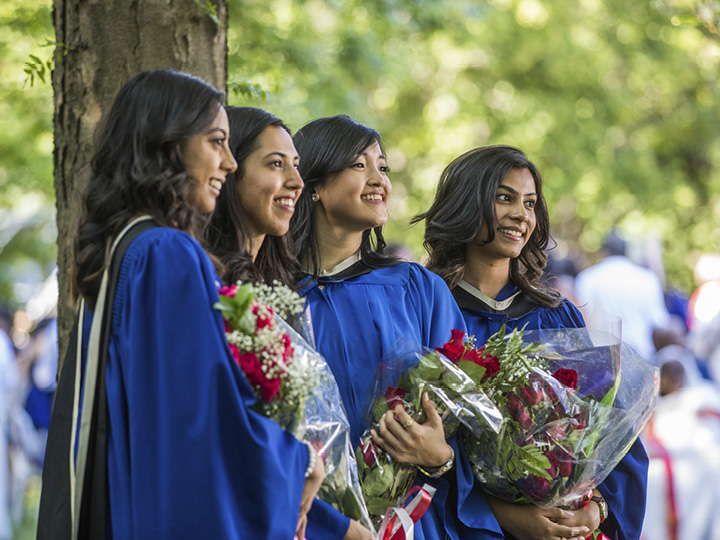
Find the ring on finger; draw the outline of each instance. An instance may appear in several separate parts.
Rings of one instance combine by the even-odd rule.
[[[403,424],[403,428],[406,429],[410,428],[413,425],[414,421],[412,417],[411,417]]]

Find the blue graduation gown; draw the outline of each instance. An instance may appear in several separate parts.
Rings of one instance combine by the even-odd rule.
[[[465,319],[469,334],[474,335],[479,346],[485,342],[505,324],[509,330],[526,326],[526,330],[537,330],[559,328],[581,328],[585,326],[584,319],[578,309],[566,298],[556,308],[545,308],[538,305],[520,291],[514,283],[510,282],[501,291],[495,300],[504,301],[519,293],[504,310],[493,309],[480,299],[458,286],[452,291]],[[648,466],[649,460],[639,437],[622,460],[599,487],[608,504],[610,515],[600,528],[606,535],[614,540],[639,540],[645,512]]]
[[[218,300],[218,278],[212,264],[198,243],[185,233],[169,228],[154,228],[140,234],[129,247],[122,262],[113,309],[108,364],[106,370],[109,424],[108,447],[108,476],[111,538],[122,539],[203,538],[288,540],[294,537],[308,459],[308,448],[273,422],[248,408],[256,401],[253,390],[235,363],[227,346],[220,313],[212,307]],[[85,329],[86,344],[92,313],[87,313]]]
[[[330,277],[321,277],[315,282],[306,282],[301,291],[310,306],[316,345],[327,361],[337,381],[350,422],[352,443],[356,446],[366,426],[363,416],[370,386],[379,363],[400,338],[433,349],[449,340],[453,329],[465,330],[465,323],[445,283],[436,275],[415,263],[400,263],[389,267],[371,270],[360,261],[345,271]],[[461,540],[500,538],[500,529],[484,496],[472,491],[474,479],[469,463],[452,437],[449,441],[456,451],[456,466],[452,472],[434,481],[419,473],[417,483],[427,482],[437,488],[432,505],[415,528],[415,539],[420,540],[450,539]],[[311,514],[308,529],[313,534]],[[314,540],[326,537],[308,535]],[[488,530],[495,532],[487,536]]]

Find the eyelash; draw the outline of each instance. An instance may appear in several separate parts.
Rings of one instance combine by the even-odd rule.
[[[350,166],[350,168],[355,168],[364,169],[366,164],[359,162]],[[382,172],[386,173],[390,172],[391,169],[387,166],[380,166],[379,169]]]
[[[498,196],[497,194],[497,199],[502,202],[510,202],[510,196],[506,194],[499,194]],[[536,200],[529,200],[525,202],[525,205],[531,207],[529,208],[534,208],[536,204]]]
[[[224,145],[226,139],[224,138],[217,138],[219,139],[214,139],[212,142],[217,145],[222,146]]]

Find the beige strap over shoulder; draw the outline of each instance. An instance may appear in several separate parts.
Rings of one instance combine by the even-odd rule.
[[[69,461],[70,473],[70,485],[72,520],[72,540],[78,539],[80,513],[87,459],[91,423],[98,377],[98,369],[100,354],[100,344],[106,299],[108,295],[109,263],[104,271],[95,307],[87,351],[87,356],[83,389],[83,402],[78,444],[77,460],[73,460],[78,414],[81,382],[83,319],[85,307],[84,300],[80,305],[73,409],[73,422],[70,443]],[[113,242],[108,260],[111,261],[119,243],[125,235],[135,224],[152,218],[148,216],[142,216],[134,219],[126,225]]]

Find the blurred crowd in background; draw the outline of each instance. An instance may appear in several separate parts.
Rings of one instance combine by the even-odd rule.
[[[663,287],[663,270],[653,263],[662,259],[613,233],[606,240],[602,253],[596,254],[597,263],[589,264],[590,259],[559,258],[550,252],[547,274],[548,284],[572,300],[582,310],[590,326],[598,313],[611,313],[622,317],[622,339],[660,370],[660,394],[655,412],[642,437],[650,458],[647,509],[643,540],[720,540],[720,459],[720,277],[720,254],[704,255],[695,266],[696,289],[689,295]],[[42,466],[45,442],[55,388],[58,360],[55,304],[57,297],[56,275],[52,274],[45,282],[37,285],[29,301],[20,309],[0,308],[0,457],[0,540],[11,539],[25,512],[27,483],[37,479]],[[410,260],[417,260],[412,251],[403,245],[391,245],[387,248],[397,256]]]

